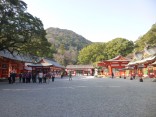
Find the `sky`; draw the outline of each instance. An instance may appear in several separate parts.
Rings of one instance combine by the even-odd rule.
[[[51,27],[70,30],[75,32],[76,33],[93,42],[106,42],[110,41],[115,38],[124,38],[133,41],[137,40],[138,38],[146,33],[156,21],[156,0],[23,0],[27,5],[27,11],[33,15],[34,16],[38,17],[43,23],[45,29]]]

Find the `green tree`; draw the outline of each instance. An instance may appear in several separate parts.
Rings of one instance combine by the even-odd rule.
[[[156,46],[156,23],[154,24],[153,24],[151,28],[147,33],[142,36],[143,37],[137,38],[139,39],[135,41],[135,51],[142,51],[146,45],[145,44],[145,43],[151,45],[152,46]]]
[[[125,56],[132,52],[134,48],[134,43],[133,42],[123,38],[115,38],[117,39],[113,39],[112,41],[107,42],[106,46],[106,50],[105,48],[107,55],[108,59],[114,58],[115,56],[120,55]]]
[[[92,43],[94,44],[88,45],[89,46],[83,48],[79,53],[78,58],[78,64],[91,64],[97,61],[104,60],[108,57],[107,56],[105,52],[105,48],[106,44],[104,43]]]
[[[50,45],[45,37],[46,33],[43,27],[43,25],[40,19],[31,15],[30,13],[26,12],[27,7],[26,3],[21,0],[0,0],[0,51],[3,50],[7,50],[11,52],[11,53],[14,51],[26,52],[41,55],[41,53],[44,54],[46,49],[50,50]]]

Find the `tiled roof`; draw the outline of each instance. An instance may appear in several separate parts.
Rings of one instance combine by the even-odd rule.
[[[107,60],[104,61],[132,61],[128,58],[124,57],[120,55],[119,55],[114,58]]]
[[[151,56],[147,58],[141,60],[133,61],[127,64],[130,65],[141,64],[145,63],[149,61],[153,61],[156,60],[156,56]]]
[[[145,64],[151,63],[152,60],[152,62],[156,60],[156,46],[151,47],[147,45],[146,46],[144,49],[144,51],[140,52],[136,52],[135,51],[134,56],[133,60],[127,65],[133,65],[142,64],[147,63]]]
[[[152,62],[152,65],[156,65],[156,60],[153,64]]]
[[[155,55],[156,53],[156,46],[150,47],[151,46],[147,46],[147,48],[146,46],[144,50],[147,54],[151,55]]]
[[[55,61],[51,59],[43,58],[40,62],[36,64],[28,63],[27,62],[27,66],[32,67],[43,67],[41,66],[45,67],[49,67],[52,66],[60,68],[65,68],[65,67],[60,65],[60,64]],[[42,61],[44,62],[41,62]]]
[[[49,64],[51,64],[56,67],[64,68],[66,68],[55,61],[51,59],[45,58],[44,57],[43,61]]]
[[[36,57],[28,55],[20,54],[22,53],[18,54],[19,53],[15,52],[12,54],[8,51],[6,50],[2,50],[4,51],[0,51],[0,56],[14,60],[16,60],[24,62],[34,62],[39,61],[40,58],[38,57]]]
[[[41,66],[45,67],[54,66],[52,64],[44,63],[35,64],[31,63],[26,63],[26,66],[31,67],[43,67]]]

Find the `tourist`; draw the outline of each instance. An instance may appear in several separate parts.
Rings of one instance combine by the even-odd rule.
[[[39,79],[39,83],[42,83],[43,73],[41,70],[38,75]]]
[[[47,73],[44,73],[43,78],[43,83],[46,83],[47,75]]]
[[[52,73],[52,82],[54,82],[55,76],[54,70]]]
[[[10,85],[11,83],[12,85],[12,72],[10,72],[10,75],[8,79]]]
[[[32,82],[35,83],[36,83],[36,72],[33,72],[32,75]]]
[[[112,78],[114,78],[114,73],[112,71]]]
[[[15,71],[12,73],[12,83],[15,83],[16,74]]]
[[[21,83],[22,77],[22,71],[19,75],[19,83]]]
[[[72,74],[73,73],[69,72],[69,81],[72,80]]]

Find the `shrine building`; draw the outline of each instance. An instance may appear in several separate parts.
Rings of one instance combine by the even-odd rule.
[[[50,71],[55,71],[57,73],[61,73],[59,72],[64,71],[65,67],[61,65],[55,61],[51,59],[46,58],[42,58],[38,63],[26,63],[26,67],[27,65],[30,70],[31,67],[32,71],[33,72],[37,72],[41,71],[45,73],[49,72]]]
[[[25,62],[34,62],[34,59],[30,56],[25,55],[21,54],[19,54],[16,52],[15,51],[12,55],[9,51],[5,50],[4,51],[0,51],[0,77],[1,79],[5,79],[9,77],[10,73],[10,72],[14,72],[18,74],[21,72],[23,72],[25,69]]]
[[[135,52],[134,55],[133,60],[126,66],[129,67],[133,67],[132,71],[131,69],[132,75],[134,75],[140,77],[148,77],[152,78],[156,77],[156,46],[152,46],[154,47],[147,45],[146,46],[143,51],[139,52]]]
[[[16,53],[18,52],[14,52],[12,55],[9,51],[5,50],[4,51],[0,51],[0,79],[6,79],[10,76],[10,72],[15,72],[17,74],[17,78],[19,73],[20,74],[22,72],[29,72],[27,71],[33,72],[37,72],[42,70],[43,72],[54,71],[58,73],[59,72],[65,69],[65,67],[60,65],[60,64],[55,61],[51,59],[47,59],[39,57],[27,55]]]
[[[121,76],[125,77],[126,73],[125,74],[125,70],[122,69],[126,67],[126,66],[131,60],[127,58],[120,55],[112,59],[107,60],[103,60],[103,61],[97,63],[97,66],[102,67],[102,69],[99,74],[105,76],[111,76],[112,72],[113,73],[115,77],[123,77]]]
[[[93,76],[94,74],[94,69],[93,65],[67,65],[66,67],[66,71],[67,73],[71,72],[73,76],[80,76],[82,75],[85,76],[83,75],[88,76]]]

